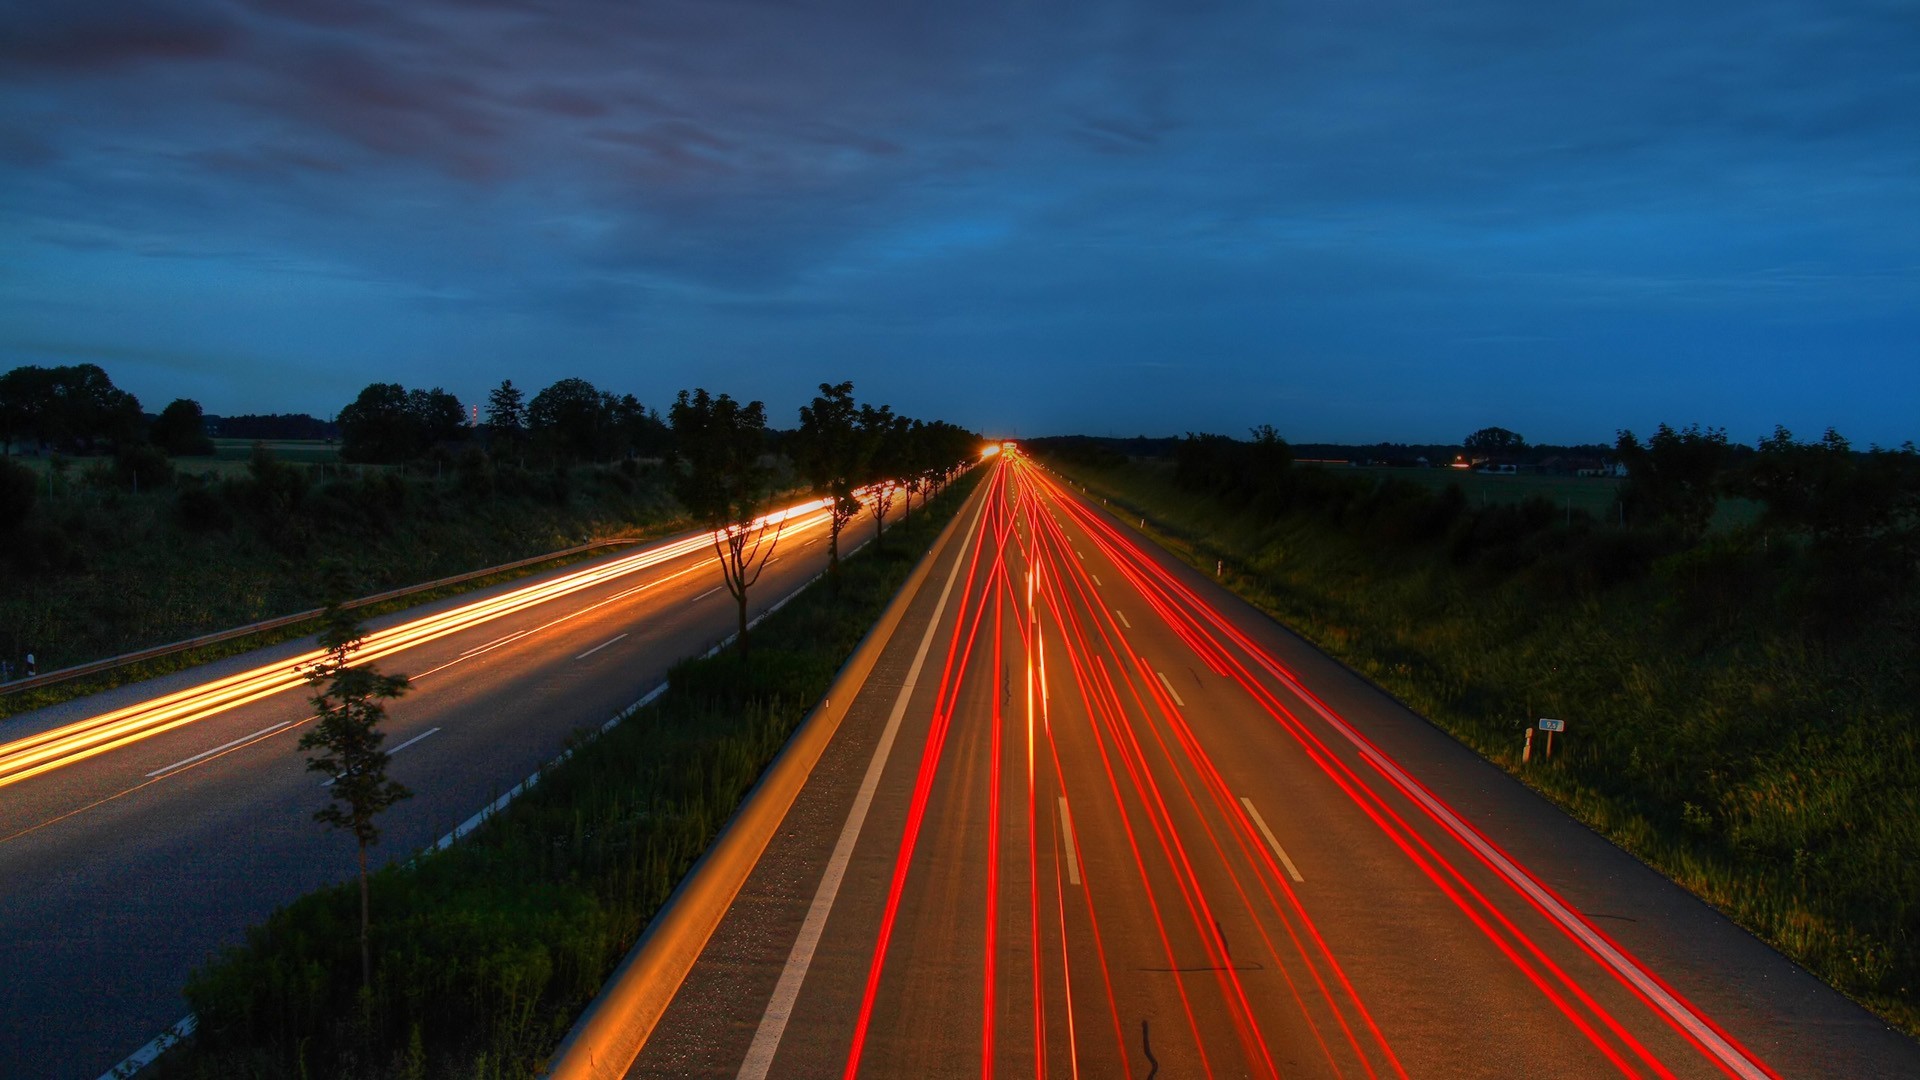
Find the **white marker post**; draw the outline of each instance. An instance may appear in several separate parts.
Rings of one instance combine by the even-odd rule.
[[[1565,722],[1559,719],[1541,718],[1538,722],[1539,729],[1547,732],[1546,756],[1551,759],[1554,732],[1565,731]]]
[[[1525,731],[1525,740],[1523,748],[1523,756],[1522,760],[1524,765],[1530,762],[1534,729],[1530,727]]]

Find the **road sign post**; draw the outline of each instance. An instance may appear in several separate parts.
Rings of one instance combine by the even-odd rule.
[[[1546,755],[1550,760],[1552,752],[1554,732],[1565,731],[1565,723],[1562,719],[1542,718],[1538,720],[1538,728],[1547,732]]]

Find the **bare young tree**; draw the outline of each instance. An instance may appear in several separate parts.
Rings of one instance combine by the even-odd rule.
[[[405,675],[382,675],[371,664],[353,665],[348,660],[364,638],[360,624],[337,601],[327,605],[320,643],[327,653],[308,673],[309,682],[322,687],[312,701],[319,715],[314,727],[299,740],[298,749],[318,752],[307,758],[307,769],[329,775],[330,804],[315,813],[315,821],[351,832],[357,842],[360,894],[360,949],[364,988],[371,988],[368,850],[381,836],[374,818],[412,793],[385,775],[390,755],[381,747],[386,735],[377,728],[385,713],[385,702],[401,697],[410,686]]]
[[[724,394],[713,396],[703,389],[680,392],[668,415],[683,467],[678,486],[679,497],[698,522],[711,530],[726,589],[738,605],[738,645],[744,662],[748,652],[748,595],[773,555],[785,523],[784,515],[772,522],[762,516],[771,480],[770,471],[762,462],[766,433],[764,404],[758,400],[742,405]]]

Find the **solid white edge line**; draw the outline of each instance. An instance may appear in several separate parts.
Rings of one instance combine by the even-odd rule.
[[[620,641],[629,636],[628,632],[624,632],[574,657],[576,661],[584,659]]]
[[[125,1080],[156,1059],[168,1049],[192,1033],[197,1027],[197,1015],[188,1014],[103,1074],[98,1080]]]
[[[1068,878],[1071,884],[1077,886],[1081,885],[1081,879],[1074,833],[1067,798],[1061,795],[1058,799],[1059,811],[1063,828],[1063,842],[1067,865]]]
[[[1635,958],[1628,955],[1533,878],[1530,872],[1484,838],[1479,831],[1434,796],[1393,759],[1370,743],[1357,729],[1322,702],[1300,680],[1262,650],[1249,644],[1241,647],[1347,741],[1376,768],[1462,844],[1469,847],[1517,891],[1523,893],[1565,931],[1595,953],[1615,974],[1629,983],[1675,1023],[1686,1029],[1712,1056],[1744,1080],[1770,1080],[1765,1067],[1722,1035],[1692,1005],[1677,998]],[[1213,611],[1207,618],[1224,628],[1227,619]]]
[[[738,1080],[764,1080],[769,1072],[864,823],[913,690],[955,582],[964,554],[971,544],[986,504],[984,500],[976,510],[965,540],[956,551],[954,563],[903,683],[810,907],[737,1076]]]
[[[1294,881],[1298,883],[1304,883],[1304,878],[1287,854],[1268,825],[1248,797],[1243,796],[1240,800],[1260,832]]]
[[[1178,706],[1182,708],[1186,708],[1186,704],[1179,694],[1172,686],[1164,672],[1156,671],[1156,674],[1169,694],[1170,694]]]
[[[294,721],[286,720],[233,740],[145,774],[150,779],[179,769],[226,750],[243,744],[251,740],[273,733],[291,725]]]

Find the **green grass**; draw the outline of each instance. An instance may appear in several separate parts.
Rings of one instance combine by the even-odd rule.
[[[971,475],[905,526],[888,532],[885,552],[871,546],[847,561],[839,591],[817,583],[754,630],[750,666],[732,652],[676,666],[668,693],[603,736],[579,739],[569,759],[548,771],[539,784],[459,845],[381,870],[373,881],[375,984],[370,995],[358,991],[357,889],[350,883],[297,900],[192,977],[186,992],[201,1031],[154,1066],[158,1080],[262,1080],[314,1076],[422,1080],[429,1077],[533,1078],[543,1072],[547,1056],[815,702],[972,487]]]
[[[1150,534],[1172,552],[1209,572],[1223,559],[1229,586],[1555,802],[1909,1033],[1920,1033],[1920,736],[1916,732],[1920,669],[1912,660],[1914,603],[1894,607],[1889,624],[1855,627],[1837,639],[1805,633],[1778,600],[1789,545],[1759,546],[1745,532],[1715,536],[1699,549],[1662,559],[1649,576],[1591,592],[1553,593],[1526,575],[1504,577],[1458,568],[1439,551],[1371,541],[1311,516],[1262,521],[1173,484],[1171,467],[1146,463],[1099,469],[1062,462],[1059,469],[1148,523]],[[1540,715],[1565,718],[1569,729],[1552,762],[1520,763],[1524,723]]]
[[[216,482],[181,481],[173,487],[135,493],[86,487],[37,504],[0,562],[0,656],[34,651],[44,672],[320,606],[325,601],[328,563],[344,564],[359,596],[467,572],[577,545],[587,539],[657,534],[681,526],[682,514],[659,470],[580,467],[563,474],[505,472],[484,484],[464,474],[366,472],[320,479],[311,470],[342,468],[311,464],[262,487],[244,473]],[[77,685],[80,692],[166,671],[265,643],[258,637]],[[73,696],[77,687],[65,685],[0,697],[0,717]]]

